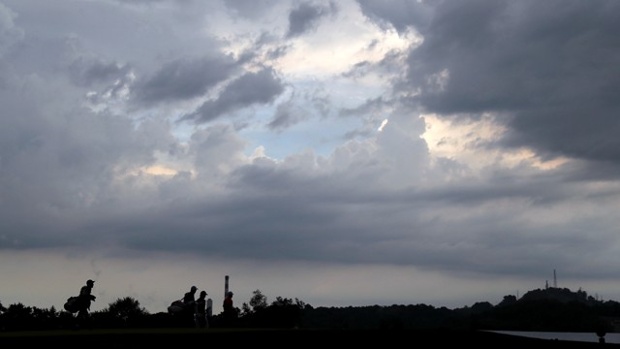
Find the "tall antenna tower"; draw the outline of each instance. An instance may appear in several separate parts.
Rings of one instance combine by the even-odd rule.
[[[556,275],[556,271],[554,268],[553,272],[554,276],[554,288],[557,288],[557,280]]]

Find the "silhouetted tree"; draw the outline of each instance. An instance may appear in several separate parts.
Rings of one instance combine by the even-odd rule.
[[[3,313],[3,326],[8,330],[22,330],[29,329],[34,322],[33,309],[32,307],[28,307],[21,303],[17,303],[15,304],[11,304]]]
[[[305,308],[305,303],[297,299],[286,298],[278,296],[274,302],[267,307],[259,309],[256,313],[258,315],[258,322],[265,327],[286,328],[291,328],[300,326],[301,318],[301,311]]]
[[[250,300],[249,303],[252,308],[252,310],[256,311],[259,310],[266,308],[268,305],[267,300],[267,296],[263,295],[261,291],[257,289],[257,290],[253,291],[253,295]]]
[[[504,296],[502,301],[497,305],[500,306],[505,306],[514,304],[518,301],[517,300],[516,296],[512,295],[507,295],[505,296]]]
[[[96,322],[99,327],[142,327],[146,317],[149,313],[145,308],[141,307],[139,301],[131,297],[123,297],[125,298],[120,298],[110,304],[102,310],[94,313],[93,316]]]
[[[267,301],[267,297],[258,289],[252,292],[253,295],[250,300],[249,304],[244,302],[242,305],[240,315],[241,317],[248,316],[257,311],[265,308],[268,306]]]
[[[127,319],[134,317],[140,317],[148,314],[148,312],[145,308],[141,307],[139,301],[131,297],[126,297],[124,298],[119,298],[114,302],[109,304],[107,310],[111,313],[116,317],[120,318]]]

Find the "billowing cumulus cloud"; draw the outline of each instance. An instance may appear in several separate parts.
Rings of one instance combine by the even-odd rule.
[[[602,2],[596,6],[578,1],[540,3],[528,1],[518,3],[477,1],[465,3],[437,2],[430,22],[419,26],[415,20],[406,23],[387,8],[376,3],[360,1],[366,11],[398,28],[408,25],[417,28],[424,37],[424,42],[409,54],[406,88],[421,91],[414,99],[429,112],[451,115],[476,115],[487,112],[496,114],[499,121],[510,129],[502,143],[510,147],[532,147],[544,157],[566,156],[597,162],[617,161],[617,147],[611,136],[618,127],[614,117],[620,105],[611,95],[620,81],[617,76],[608,72],[607,67],[618,64],[616,55],[609,53],[620,43],[613,33],[618,25],[618,5],[613,2]]]

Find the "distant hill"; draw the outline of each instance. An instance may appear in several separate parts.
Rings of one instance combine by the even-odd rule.
[[[528,301],[545,300],[552,300],[562,302],[562,303],[577,302],[588,304],[594,304],[598,301],[589,295],[585,291],[579,290],[574,292],[567,288],[562,288],[548,287],[550,288],[532,290],[528,292],[521,297],[520,301],[524,302]]]

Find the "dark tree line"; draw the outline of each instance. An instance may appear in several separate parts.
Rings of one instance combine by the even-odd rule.
[[[515,296],[506,296],[497,306],[487,302],[476,303],[470,307],[451,309],[422,304],[408,305],[345,307],[313,307],[298,299],[278,297],[271,303],[260,290],[254,291],[250,300],[239,308],[235,307],[236,316],[233,322],[224,322],[221,314],[214,315],[209,320],[210,327],[339,329],[464,329],[595,332],[617,332],[616,325],[620,323],[620,303],[613,301],[600,301],[586,295],[584,291],[572,292],[566,289],[533,290],[517,300]],[[79,325],[88,328],[163,328],[192,326],[192,323],[168,313],[150,314],[135,298],[125,297],[116,300],[103,310],[92,312],[86,322]],[[19,303],[4,307],[0,302],[0,331],[71,329],[78,325],[77,318],[72,314],[63,310],[59,311],[54,308],[44,309],[29,307]]]
[[[58,310],[54,307],[47,309],[27,306],[21,303],[12,304],[5,308],[0,302],[0,331],[43,330],[86,328],[152,328],[189,327],[194,326],[194,322],[178,315],[164,312],[152,314],[140,305],[139,301],[131,297],[124,297],[116,300],[103,309],[91,312],[87,319],[82,319],[71,313],[64,310]],[[270,304],[260,290],[255,290],[249,303],[244,303],[241,308],[235,307],[236,316],[233,321],[224,321],[223,314],[213,315],[209,320],[209,327],[262,327],[285,328],[300,327],[302,311],[310,306],[297,299],[278,297]]]

